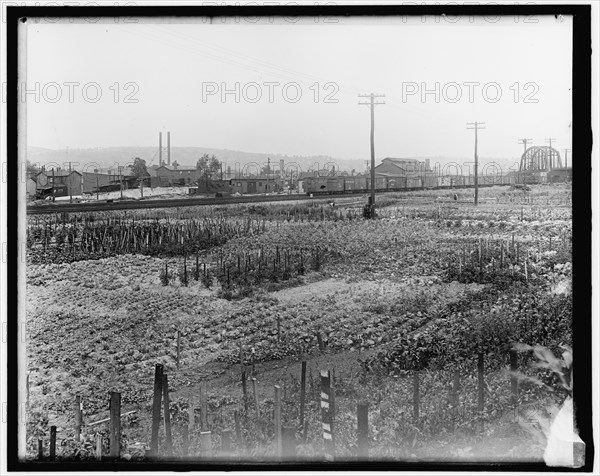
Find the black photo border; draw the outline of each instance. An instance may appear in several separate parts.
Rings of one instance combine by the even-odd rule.
[[[592,428],[592,390],[591,233],[591,167],[592,163],[591,84],[591,6],[575,4],[547,5],[389,5],[248,6],[121,6],[79,7],[7,6],[7,222],[7,308],[9,312],[7,327],[7,457],[7,470],[12,471],[183,471],[267,470],[290,471],[294,470],[403,471],[551,471],[592,472],[594,452]],[[19,45],[17,39],[18,22],[27,17],[122,17],[198,16],[207,17],[234,16],[246,17],[267,16],[368,16],[437,15],[461,16],[532,15],[558,15],[573,16],[572,156],[578,158],[573,167],[573,317],[574,349],[574,388],[577,427],[586,447],[585,465],[580,468],[550,468],[542,463],[425,463],[391,462],[250,463],[168,462],[35,462],[19,461],[17,453],[18,401],[17,316],[15,312],[19,295],[16,277],[19,264],[17,229],[22,217],[18,217],[18,131],[19,127],[17,86]]]

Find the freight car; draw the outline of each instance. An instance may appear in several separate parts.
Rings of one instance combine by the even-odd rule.
[[[348,177],[340,176],[338,177],[311,177],[307,178],[304,186],[307,195],[355,194],[369,193],[371,189],[371,182],[369,177]],[[375,191],[400,191],[423,190],[422,179],[418,177],[375,177]],[[460,187],[472,188],[474,186],[472,177],[465,177],[459,176],[452,184],[448,185],[446,180],[436,179],[432,182],[438,185],[424,187],[427,189],[448,189]],[[489,187],[495,185],[508,185],[515,182],[514,178],[510,176],[480,176],[479,181],[479,187]]]

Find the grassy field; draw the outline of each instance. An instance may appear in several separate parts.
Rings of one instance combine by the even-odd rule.
[[[537,186],[528,191],[497,187],[481,190],[479,207],[470,203],[472,190],[414,192],[378,195],[378,219],[362,220],[363,197],[335,197],[333,206],[324,201],[103,213],[93,217],[70,215],[69,220],[29,218],[27,281],[27,345],[30,397],[28,408],[28,449],[33,459],[39,438],[47,438],[50,424],[58,427],[60,457],[91,457],[96,432],[107,434],[107,425],[88,426],[108,416],[109,391],[122,392],[123,411],[137,411],[123,419],[122,453],[138,458],[149,445],[154,366],[162,362],[169,377],[175,455],[180,455],[191,402],[195,404],[197,422],[189,436],[191,454],[199,454],[199,384],[207,383],[209,425],[215,447],[220,447],[223,430],[235,430],[234,411],[239,410],[244,447],[232,446],[243,459],[268,459],[274,457],[273,385],[282,386],[282,424],[296,429],[298,457],[323,459],[319,370],[334,372],[336,458],[353,458],[356,453],[356,404],[368,402],[370,451],[372,459],[458,461],[541,461],[546,443],[544,429],[566,394],[551,371],[537,368],[531,352],[519,353],[520,386],[516,404],[511,393],[509,350],[514,342],[545,346],[560,356],[560,345],[571,345],[571,189],[564,185]],[[308,362],[306,428],[299,428],[300,362]],[[84,422],[82,442],[73,441],[73,404],[76,394],[83,398]],[[247,378],[256,377],[258,408],[248,380],[248,413],[242,405],[240,347]],[[484,410],[479,412],[477,366],[479,353],[484,357]],[[415,379],[419,381],[418,418],[415,414]],[[181,339],[179,368],[176,361],[178,331]]]

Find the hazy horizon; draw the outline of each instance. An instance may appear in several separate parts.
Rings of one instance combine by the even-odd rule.
[[[547,145],[544,139],[553,138],[557,150],[571,149],[571,114],[572,18],[535,17],[536,23],[524,23],[509,15],[496,22],[477,17],[460,19],[455,23],[432,18],[340,18],[328,24],[308,18],[294,23],[283,19],[252,24],[228,19],[224,22],[171,18],[127,24],[101,20],[97,23],[27,21],[27,142],[33,146],[55,149],[114,147],[158,147],[158,133],[162,131],[165,148],[167,131],[171,131],[171,147],[198,147],[295,156],[326,156],[354,161],[370,157],[370,116],[368,107],[358,105],[360,93],[383,93],[385,104],[375,108],[375,157],[473,156],[474,133],[466,128],[466,122],[483,121],[486,128],[479,133],[479,157],[519,157],[523,149],[519,138],[533,138],[533,145]]]

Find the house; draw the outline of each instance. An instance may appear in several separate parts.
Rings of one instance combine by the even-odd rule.
[[[54,189],[50,193],[57,197],[64,196],[80,196],[83,192],[83,177],[80,172],[73,170],[70,173],[68,170],[60,169],[53,169],[50,171],[43,170],[36,175],[37,191],[48,191],[48,189]]]
[[[390,179],[394,178],[400,183],[405,183],[408,188],[420,187],[433,187],[437,186],[437,178],[435,172],[430,167],[430,159],[421,160],[410,158],[393,158],[387,157],[382,160],[382,163],[375,167],[375,176],[384,176]]]
[[[121,190],[121,186],[125,190],[138,187],[138,178],[133,175],[129,175],[114,173],[109,169],[107,173],[97,172],[83,172],[83,193],[92,193]]]
[[[199,178],[201,178],[200,173],[196,167],[184,166],[180,166],[175,162],[171,165],[162,165],[150,172],[151,169],[148,170],[152,177],[155,173],[158,180],[154,180],[153,186],[160,186],[191,185],[196,184]]]

